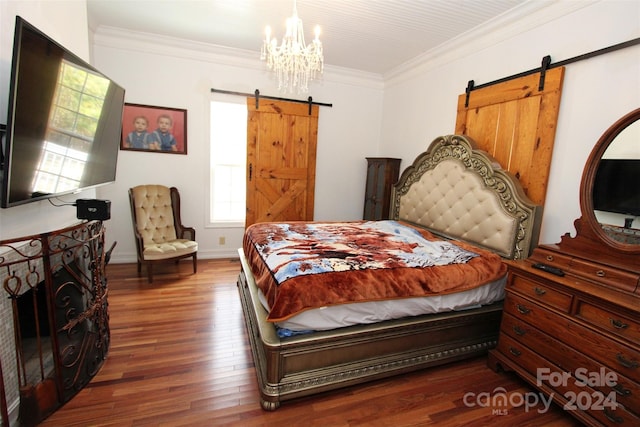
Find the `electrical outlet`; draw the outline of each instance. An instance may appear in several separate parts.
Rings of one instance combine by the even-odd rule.
[[[226,238],[224,236],[220,236],[222,237],[219,237],[219,244],[221,245],[225,245],[226,241]]]

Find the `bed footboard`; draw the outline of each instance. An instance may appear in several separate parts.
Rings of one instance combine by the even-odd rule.
[[[273,325],[265,320],[267,315],[258,298],[256,285],[242,250],[239,250],[242,266],[238,281],[238,287],[256,370],[263,410],[275,410],[284,401],[454,361],[486,354],[487,350],[496,346],[502,310],[502,303],[464,311],[414,317],[368,325],[362,325],[280,339]]]

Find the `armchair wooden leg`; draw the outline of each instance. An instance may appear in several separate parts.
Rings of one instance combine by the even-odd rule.
[[[193,256],[193,272],[194,274],[197,273],[197,256],[195,253]]]
[[[153,282],[152,275],[152,264],[150,263],[147,264],[148,284],[149,282],[150,284]]]

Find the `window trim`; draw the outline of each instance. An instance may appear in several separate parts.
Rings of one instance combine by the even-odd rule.
[[[211,120],[211,106],[213,102],[236,104],[246,107],[246,102],[243,98],[239,101],[237,97],[229,96],[215,96],[217,98],[209,97],[207,101],[207,107],[208,113],[207,118],[208,130],[207,159],[207,178],[206,205],[204,227],[206,229],[236,229],[240,228],[244,229],[245,225],[245,220],[239,221],[223,221],[211,221],[212,188],[213,170],[211,160],[212,149],[211,138],[212,123]]]

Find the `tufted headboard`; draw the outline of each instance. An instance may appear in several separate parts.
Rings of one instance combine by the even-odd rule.
[[[502,169],[492,157],[485,152],[476,148],[475,142],[465,135],[447,135],[435,139],[426,151],[418,156],[410,167],[406,168],[392,190],[391,211],[392,218],[421,226],[443,237],[463,240],[491,250],[508,259],[526,259],[537,244],[542,212],[542,207],[533,203],[526,195],[516,177]]]

